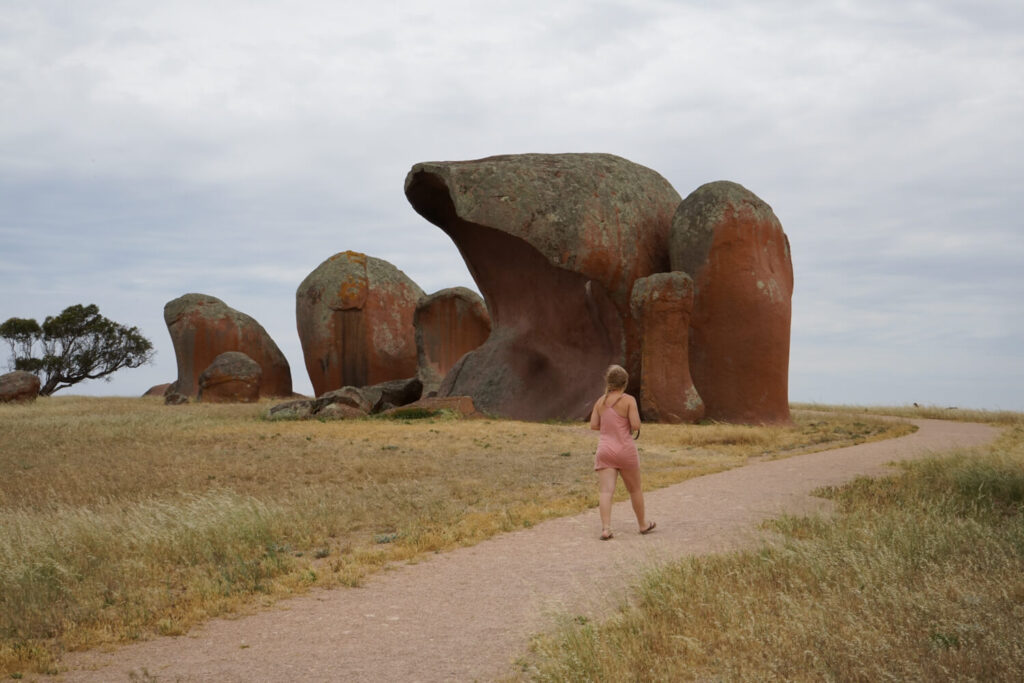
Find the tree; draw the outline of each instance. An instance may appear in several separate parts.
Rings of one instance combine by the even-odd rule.
[[[27,371],[40,375],[41,383],[40,395],[46,396],[85,380],[104,378],[109,381],[109,375],[122,368],[135,368],[151,361],[154,353],[152,343],[141,334],[136,327],[126,327],[101,316],[96,305],[72,305],[58,315],[47,317],[41,326],[33,319],[11,318],[0,325],[0,337],[7,341],[12,353],[10,369]],[[37,343],[41,354],[34,353]]]

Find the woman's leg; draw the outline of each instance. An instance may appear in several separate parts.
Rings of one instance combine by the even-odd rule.
[[[633,469],[624,469],[620,471],[624,483],[626,488],[629,493],[633,509],[637,520],[638,526],[641,531],[647,528],[648,525],[645,516],[645,504],[642,490],[640,470],[638,467]]]
[[[611,530],[611,515],[612,501],[617,479],[618,471],[613,468],[604,468],[597,471],[598,475],[599,493],[599,507],[603,533]]]

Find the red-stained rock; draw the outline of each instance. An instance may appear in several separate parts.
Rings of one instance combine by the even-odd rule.
[[[636,278],[668,270],[668,232],[680,197],[662,175],[616,156],[600,154],[527,155],[492,157],[475,161],[422,163],[414,165],[405,181],[405,194],[416,211],[450,235],[463,256],[491,315],[492,333],[485,344],[462,357],[444,379],[438,395],[470,395],[479,410],[520,419],[584,418],[604,387],[603,374],[610,363],[622,363],[638,381],[640,361],[640,335],[629,308],[629,296]]]
[[[32,402],[38,397],[41,387],[41,380],[35,374],[25,371],[15,371],[0,375],[0,403],[11,402]]]
[[[165,396],[168,388],[172,386],[172,383],[164,383],[162,384],[154,385],[143,394],[143,397],[147,397],[154,396],[161,397]]]
[[[721,181],[700,186],[680,204],[673,220],[670,248],[672,269],[687,272],[694,280],[695,298],[689,349],[691,375],[705,405],[708,419],[753,423],[789,423],[788,377],[793,276],[789,242],[770,206],[739,184]]]
[[[667,423],[693,423],[704,417],[704,405],[692,381],[689,366],[688,338],[694,295],[692,278],[681,272],[658,273],[638,280],[634,284],[631,300],[632,310],[641,327],[641,369],[640,410],[644,421]]]
[[[199,384],[198,401],[208,403],[255,402],[259,400],[262,375],[262,370],[259,364],[244,353],[233,351],[220,354],[199,376]]]
[[[416,305],[424,292],[401,271],[385,261],[349,250],[330,257],[305,278],[296,292],[296,311],[297,325],[307,370],[316,396],[346,386],[364,386],[417,375],[417,358],[413,318]]]
[[[438,291],[421,299],[415,310],[414,323],[419,367],[418,376],[423,383],[423,393],[436,392],[443,378],[462,356],[482,345],[490,334],[491,322],[482,298],[473,291],[463,287],[457,287]]]
[[[445,411],[453,413],[456,417],[467,418],[481,418],[486,416],[478,412],[471,397],[465,396],[446,396],[444,397],[427,397],[406,405],[385,410],[381,414],[386,416],[401,417],[405,415],[421,415],[425,412],[430,413]]]
[[[194,293],[185,295],[167,303],[164,309],[164,317],[174,346],[178,369],[178,377],[172,388],[174,392],[189,397],[195,397],[199,391],[198,379],[201,372],[212,363],[217,356],[228,351],[237,351],[245,354],[259,364],[263,375],[260,388],[260,396],[289,396],[293,393],[290,368],[286,359],[264,328],[253,318],[230,307],[216,297]]]

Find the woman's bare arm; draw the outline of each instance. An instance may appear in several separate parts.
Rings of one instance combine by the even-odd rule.
[[[600,414],[598,408],[603,398],[598,400],[595,404],[593,408],[590,420],[590,428],[593,430],[600,430]]]
[[[631,396],[629,397],[628,416],[631,431],[636,431],[640,429],[641,425],[641,421],[639,416],[638,409],[635,399]]]

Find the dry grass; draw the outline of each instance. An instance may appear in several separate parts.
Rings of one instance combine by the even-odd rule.
[[[768,525],[783,535],[783,542],[754,551],[686,560],[652,572],[636,590],[635,601],[603,624],[567,619],[558,633],[536,639],[535,656],[524,664],[524,678],[541,681],[816,680],[867,681],[894,680],[1018,680],[1024,668],[1024,456],[1024,415],[1016,415],[995,445],[980,450],[906,464],[902,475],[881,479],[860,478],[846,487],[821,492],[838,501],[837,517],[784,517]]]
[[[62,651],[187,630],[194,623],[221,613],[247,609],[313,586],[353,585],[390,562],[406,561],[597,505],[591,459],[597,436],[583,425],[526,423],[500,420],[462,421],[450,419],[267,422],[263,416],[269,404],[164,406],[160,400],[60,397],[25,405],[0,405],[0,628],[0,673],[55,671]],[[641,443],[646,488],[654,488],[744,464],[751,457],[774,457],[904,433],[911,427],[867,419],[817,415],[797,416],[791,427],[691,426],[645,425]]]

